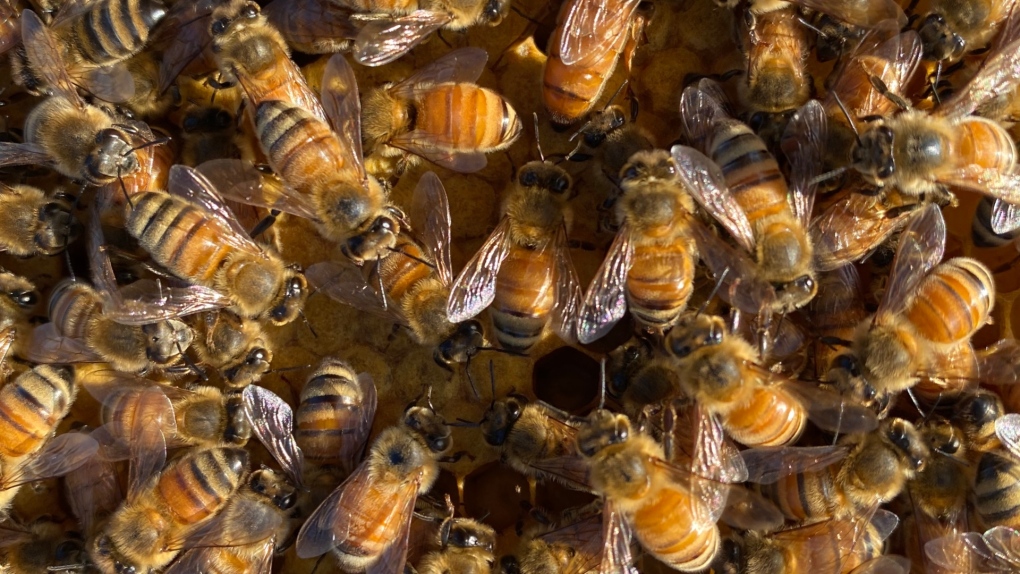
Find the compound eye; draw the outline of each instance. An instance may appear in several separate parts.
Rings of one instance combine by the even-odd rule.
[[[564,177],[557,177],[551,182],[550,187],[552,190],[558,194],[560,194],[566,191],[570,188],[570,183],[568,179]]]
[[[30,308],[36,305],[38,301],[38,297],[36,293],[31,291],[30,291],[11,294],[13,299],[17,305],[23,308]]]
[[[248,3],[244,8],[242,15],[247,18],[251,19],[257,17],[260,13],[258,5],[254,3]]]
[[[621,175],[621,180],[629,180],[637,178],[639,175],[639,169],[635,166],[628,166]]]
[[[267,350],[263,348],[256,348],[251,351],[246,360],[246,364],[253,365],[267,360],[268,354]]]
[[[590,147],[597,147],[601,145],[606,139],[605,134],[600,132],[591,133],[584,135],[584,143]]]
[[[213,23],[211,27],[211,31],[213,35],[218,35],[223,34],[226,30],[229,24],[229,18],[221,18]]]
[[[192,115],[188,115],[183,121],[181,126],[184,131],[189,133],[195,131],[199,128],[200,122],[198,118]]]
[[[522,411],[522,406],[516,401],[509,401],[507,405],[507,412],[509,417],[511,421],[515,421],[519,419],[521,415]]]
[[[448,449],[450,445],[450,441],[449,437],[435,437],[429,441],[431,449],[436,452],[442,452]]]
[[[519,183],[523,186],[527,187],[531,187],[537,185],[538,181],[538,175],[532,170],[528,170],[521,173],[519,177]]]

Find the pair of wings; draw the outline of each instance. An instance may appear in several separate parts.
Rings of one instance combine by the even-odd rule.
[[[0,478],[0,490],[8,490],[36,481],[65,475],[75,470],[96,456],[100,445],[87,434],[78,432],[71,432],[57,435],[48,440],[37,452],[12,465],[5,467]]]
[[[981,533],[976,532],[956,533],[926,543],[924,549],[926,558],[934,564],[954,572],[963,572],[969,574],[992,574],[1015,572],[1020,565],[1020,531],[1004,526],[998,526]]]

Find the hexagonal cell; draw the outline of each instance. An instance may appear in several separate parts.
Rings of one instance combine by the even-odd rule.
[[[599,363],[584,353],[571,347],[562,347],[549,353],[535,362],[532,374],[532,389],[536,397],[563,410],[576,413],[581,411],[596,400],[599,392]]]
[[[485,522],[491,526],[498,532],[513,526],[526,515],[526,508],[530,499],[530,489],[527,478],[517,473],[499,462],[493,462],[477,468],[464,479],[464,506],[467,515],[476,518],[485,516]]]

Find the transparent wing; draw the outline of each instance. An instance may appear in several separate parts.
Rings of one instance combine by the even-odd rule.
[[[205,176],[193,168],[178,163],[170,169],[168,181],[168,192],[202,208],[212,217],[208,220],[221,227],[222,231],[216,238],[245,252],[259,255],[263,254],[261,248],[248,236],[248,232],[242,226],[213,185]]]
[[[1014,567],[1020,566],[1020,532],[1013,528],[1006,526],[996,526],[986,531],[983,536],[986,543],[989,548],[995,556]]]
[[[488,55],[484,49],[476,47],[465,47],[450,51],[430,64],[428,64],[416,71],[406,79],[398,83],[390,89],[396,97],[412,97],[417,89],[426,88],[443,83],[476,83],[484,70]]]
[[[908,226],[902,232],[891,269],[887,288],[878,307],[877,314],[901,312],[920,281],[930,269],[942,259],[945,247],[946,235],[945,222],[940,208],[933,204],[928,204],[914,213]]]
[[[358,374],[357,381],[362,399],[358,411],[358,415],[354,424],[343,429],[344,438],[339,455],[341,464],[346,472],[353,470],[361,457],[367,443],[377,407],[377,391],[373,380],[368,372]]]
[[[703,79],[696,84],[689,86],[682,91],[680,108],[684,132],[688,140],[703,153],[707,152],[706,146],[707,138],[717,120],[729,117],[726,107],[727,99],[718,83],[708,79]]]
[[[354,57],[360,64],[368,66],[378,66],[394,61],[450,21],[450,16],[427,10],[417,10],[409,14],[391,19],[379,19],[368,21],[363,27],[355,40],[354,49]]]
[[[1013,338],[1001,340],[978,352],[978,359],[979,375],[982,382],[986,384],[999,385],[1010,385],[1020,382],[1020,344]]]
[[[363,152],[361,136],[361,107],[357,83],[353,70],[342,54],[336,54],[328,60],[323,76],[321,94],[322,104],[330,124],[338,136],[345,155],[344,163],[357,171],[360,181],[367,181],[367,176],[363,163]]]
[[[731,236],[749,253],[755,253],[754,232],[746,214],[729,191],[721,169],[709,158],[694,148],[676,145],[671,148],[671,154],[678,167],[678,174],[686,189],[699,204],[728,231]]]
[[[103,314],[118,323],[130,325],[144,325],[159,321],[227,307],[232,303],[228,297],[212,289],[198,285],[170,286],[158,280],[140,280],[119,289],[116,304],[104,303]]]
[[[434,172],[426,172],[421,178],[412,196],[409,215],[412,230],[420,237],[436,265],[436,270],[443,285],[449,285],[453,280],[450,256],[451,236],[451,219],[447,194],[439,177]]]
[[[599,339],[608,333],[617,322],[625,316],[627,308],[626,297],[626,278],[633,264],[634,247],[629,226],[626,220],[621,226],[602,263],[596,273],[583,302],[578,321],[578,340],[585,345]]]
[[[275,0],[266,5],[261,11],[268,21],[278,28],[295,48],[302,51],[315,48],[316,53],[329,53],[325,50],[333,51],[336,44],[354,40],[360,30],[352,16],[352,11],[327,0]]]
[[[909,221],[913,209],[900,209],[875,203],[881,201],[856,193],[849,193],[844,199],[830,206],[812,221],[808,231],[813,245],[816,268],[822,271],[828,271],[862,259],[892,236],[898,229]]]
[[[63,61],[62,52],[58,46],[55,39],[33,10],[26,9],[21,12],[21,32],[26,54],[34,72],[39,73],[42,77],[48,89],[52,91],[54,96],[65,98],[79,109],[83,109],[87,106],[80,97]]]
[[[87,433],[71,432],[58,435],[49,440],[30,460],[13,473],[3,476],[3,489],[39,480],[61,476],[75,470],[97,455],[99,445]]]
[[[30,341],[25,352],[25,358],[34,363],[57,364],[105,362],[102,358],[80,341],[60,335],[53,323],[46,323],[33,329]]]
[[[817,100],[811,100],[796,111],[788,123],[781,139],[781,148],[791,163],[790,184],[791,204],[794,214],[805,228],[810,223],[818,183],[812,183],[818,173],[823,160],[823,150],[828,138],[827,125],[827,116],[823,107]]]
[[[957,118],[973,114],[984,104],[1004,94],[1012,93],[1020,79],[1020,38],[1015,38],[988,57],[980,69],[963,88],[958,91],[941,107],[937,109],[935,113],[951,118]],[[1015,6],[1008,20],[1012,21],[1020,18]],[[1004,33],[1009,26],[1016,25],[1008,22],[1004,26]]]
[[[462,145],[445,136],[414,130],[409,132],[395,136],[388,143],[392,146],[420,156],[438,165],[459,173],[472,173],[482,170],[487,164],[487,159],[484,153],[476,151],[452,149]]]
[[[500,268],[510,251],[509,218],[504,217],[480,249],[464,268],[452,286],[447,311],[449,322],[454,323],[465,321],[477,315],[491,304],[495,296],[496,278]]]
[[[603,518],[601,513],[596,513],[544,534],[540,538],[550,544],[565,544],[574,551],[568,562],[561,570],[561,574],[589,574],[596,571],[599,567],[605,546],[602,536],[603,530]]]
[[[976,164],[970,164],[945,173],[939,173],[938,182],[970,190],[1012,203],[1020,203],[1020,173],[1013,171],[1003,171],[999,169],[989,168]]]
[[[951,572],[958,572],[962,568],[970,572],[1007,572],[1011,571],[1008,567],[1000,562],[989,547],[981,534],[974,532],[952,534],[935,540],[928,541],[924,547],[926,557],[934,564],[947,569]]]
[[[126,102],[135,96],[135,85],[134,78],[130,71],[124,63],[119,63],[101,68],[91,69],[73,75],[76,84],[82,87],[98,99],[113,103]]]
[[[294,425],[293,412],[289,404],[273,392],[256,385],[248,385],[243,392],[245,412],[252,425],[253,432],[267,449],[280,466],[290,477],[294,485],[300,489],[303,485],[302,478],[303,454],[293,435]]]
[[[53,164],[49,154],[40,146],[30,143],[0,142],[0,167],[15,165],[32,165],[49,166]]]
[[[1010,413],[1002,416],[995,421],[995,430],[996,434],[1005,446],[1015,454],[1020,453],[1020,414]]]
[[[911,570],[911,564],[910,560],[902,556],[892,555],[886,555],[873,558],[862,564],[850,572],[850,574],[908,574]]]
[[[167,36],[168,43],[161,56],[158,83],[159,93],[164,93],[175,82],[179,75],[211,45],[212,39],[209,32],[211,23],[211,14],[216,5],[215,0],[202,0],[175,4],[163,21],[161,27]]]
[[[555,281],[555,298],[551,312],[552,316],[552,328],[563,341],[570,342],[576,341],[576,327],[582,301],[582,293],[579,280],[571,258],[567,238],[567,233],[565,227],[561,226],[550,243],[549,248],[553,249],[553,259],[556,268]]]
[[[782,382],[783,388],[792,392],[806,408],[810,420],[821,429],[839,435],[870,432],[878,427],[878,418],[874,411],[862,405],[855,404],[847,398],[834,391],[819,388],[807,382],[792,379]]]
[[[17,45],[21,42],[20,26],[18,20],[20,16],[15,9],[9,2],[3,2],[0,6],[0,29],[5,30],[0,36],[0,56]]]
[[[907,17],[903,10],[895,0],[860,0],[837,2],[830,2],[823,0],[792,0],[792,3],[809,9],[827,14],[854,26],[871,28],[886,20],[894,20],[900,29],[907,24]]]
[[[922,44],[916,31],[908,30],[891,37],[886,37],[884,27],[873,31],[865,37],[834,82],[825,102],[826,107],[832,113],[839,113],[835,97],[840,98],[852,119],[856,122],[858,118],[871,116],[887,109],[890,103],[888,98],[870,85],[862,85],[866,78],[874,77],[880,79],[893,93],[903,94],[904,85],[912,75],[920,61],[922,50]],[[903,26],[896,26],[889,29],[895,34]]]
[[[566,9],[566,15],[561,25],[562,30],[559,47],[559,57],[566,66],[589,66],[603,59],[607,53],[621,43],[629,30],[632,18],[641,0],[622,0],[618,2],[608,2],[600,0],[573,0]]]
[[[996,199],[992,207],[991,220],[991,228],[994,233],[1001,235],[1006,235],[1020,228],[1020,205],[1006,202],[1000,199]]]
[[[203,163],[195,168],[201,174],[210,182],[223,198],[247,205],[253,205],[294,215],[314,221],[318,220],[314,207],[308,199],[308,195],[291,191],[283,184],[264,174],[253,164],[247,160],[231,159],[215,159]]]
[[[412,518],[414,513],[414,507],[417,493],[412,492],[396,501],[398,512],[392,520],[398,525],[393,531],[394,535],[391,542],[376,562],[366,567],[366,574],[388,574],[396,572],[403,572],[407,559]],[[416,491],[417,482],[415,481],[410,483]]]
[[[785,521],[783,513],[769,500],[757,493],[737,485],[733,485],[728,489],[725,509],[720,520],[732,527],[742,530],[774,531],[782,527]]]
[[[762,279],[755,262],[743,251],[739,251],[726,244],[710,230],[696,221],[690,221],[690,227],[698,248],[701,259],[707,266],[720,286],[718,293],[721,298],[740,310],[755,315],[771,307],[776,295],[773,286]]]
[[[760,447],[740,452],[747,468],[749,482],[761,484],[771,484],[783,477],[795,474],[820,470],[843,459],[847,453],[846,446],[794,447],[786,446],[782,447]]]
[[[627,574],[636,573],[633,563],[631,544],[633,536],[632,527],[623,514],[616,506],[612,499],[605,499],[602,512],[602,533],[603,547],[600,565],[598,570],[599,574]]]
[[[305,276],[308,281],[317,291],[321,291],[331,298],[339,302],[397,323],[406,324],[406,321],[396,306],[385,307],[376,289],[366,283],[362,270],[352,265],[344,265],[334,262],[321,262],[312,265],[305,272]]]

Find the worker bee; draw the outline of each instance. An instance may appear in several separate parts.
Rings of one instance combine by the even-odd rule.
[[[977,461],[976,472],[972,485],[973,491],[971,496],[977,525],[987,528],[1002,526],[1017,528],[1020,523],[1020,515],[1016,501],[1016,480],[1020,473],[1020,465],[1016,460],[1016,453],[1020,451],[1020,416],[1010,413],[997,418],[994,422],[995,434],[1005,449],[987,449]]]
[[[233,389],[242,389],[256,382],[269,371],[274,352],[268,346],[269,341],[259,322],[249,319],[244,319],[229,311],[221,310],[195,314],[191,316],[187,322],[195,334],[191,346],[201,363],[212,367],[218,370],[224,385]]]
[[[301,392],[296,417],[295,438],[307,461],[322,465],[338,465],[348,476],[360,461],[369,436],[377,405],[377,394],[375,385],[369,373],[357,374],[348,364],[338,359],[325,358],[309,377]]]
[[[970,337],[987,322],[994,302],[994,284],[990,271],[977,260],[958,257],[936,266],[944,251],[946,227],[938,206],[929,204],[919,210],[901,236],[887,286],[874,316],[861,322],[854,336],[850,350],[842,364],[843,375],[838,375],[837,384],[871,399],[883,397],[912,387],[923,374],[939,377],[937,355],[942,353],[948,361],[966,352]]]
[[[926,60],[939,62],[940,66],[944,61],[956,60],[962,57],[965,51],[978,50],[989,45],[1003,27],[1015,4],[1014,0],[978,0],[970,1],[948,0],[935,0],[930,4],[928,13],[918,30],[923,47],[923,56]]]
[[[859,275],[853,266],[845,265],[832,271],[819,273],[819,295],[810,304],[810,323],[819,339],[815,342],[814,362],[816,374],[820,380],[830,382],[829,371],[850,345],[855,331],[868,314],[863,301]]]
[[[668,330],[684,310],[692,293],[698,250],[689,228],[694,211],[694,200],[681,189],[674,162],[667,151],[657,150],[636,153],[621,172],[622,195],[617,199],[615,208],[620,228],[585,297],[578,323],[578,340],[582,343],[589,343],[605,335],[629,307],[636,320],[645,328],[660,333]]]
[[[501,461],[525,476],[557,482],[576,490],[591,491],[586,461],[578,455],[576,442],[578,422],[567,414],[543,402],[528,402],[523,396],[511,396],[493,402],[483,416],[480,426],[484,439],[488,445],[499,448]]]
[[[166,574],[186,574],[194,572],[224,571],[233,568],[252,571],[269,572],[275,551],[290,531],[288,519],[296,500],[296,490],[282,476],[270,469],[264,468],[253,472],[246,478],[245,483],[229,501],[217,517],[215,527],[194,543],[195,548],[186,551],[166,570]]]
[[[433,172],[427,172],[420,180],[412,196],[409,223],[403,226],[391,251],[380,255],[375,261],[358,268],[327,262],[311,265],[306,274],[314,286],[340,302],[383,316],[408,328],[412,336],[418,343],[434,347],[433,356],[438,365],[448,368],[454,363],[467,363],[484,345],[483,329],[479,321],[462,319],[458,323],[449,318],[447,305],[452,279],[452,264],[450,258],[450,213],[447,195],[440,179]],[[347,243],[360,249],[361,239],[356,237]],[[365,243],[375,242],[370,237]]]
[[[607,392],[621,402],[623,412],[632,417],[638,417],[645,408],[681,396],[680,377],[673,358],[653,340],[636,336],[610,353],[607,360]]]
[[[208,449],[192,449],[170,463],[162,470],[149,476],[134,476],[125,501],[109,518],[102,532],[91,544],[89,553],[95,566],[105,574],[158,571],[167,565],[180,553],[189,534],[193,534],[221,512],[240,487],[248,466],[248,453],[242,448],[212,448]]]
[[[127,230],[152,257],[156,262],[183,279],[226,295],[239,315],[246,318],[264,318],[276,325],[288,324],[299,314],[307,294],[307,283],[299,271],[286,267],[278,255],[262,249],[247,236],[208,179],[193,169],[182,165],[174,165],[169,172],[168,193],[144,192],[135,199],[127,219]]]
[[[430,552],[421,558],[416,569],[420,574],[441,574],[445,572],[461,572],[465,574],[485,574],[491,572],[496,562],[494,553],[496,542],[496,534],[493,528],[479,521],[467,518],[455,518],[453,505],[447,494],[447,504],[449,516],[441,522],[438,534],[439,551]]]
[[[816,521],[823,518],[868,518],[878,506],[891,500],[904,491],[908,481],[924,468],[930,456],[930,451],[923,437],[911,423],[899,418],[887,418],[882,420],[878,428],[872,432],[844,436],[839,445],[827,447],[767,447],[741,452],[750,479],[756,491],[775,504],[788,519],[799,521]]]
[[[592,109],[601,95],[622,53],[629,70],[637,40],[647,20],[647,15],[638,10],[641,3],[637,0],[617,0],[610,3],[591,0],[573,0],[563,4],[557,17],[556,27],[549,39],[548,57],[543,70],[542,99],[554,123],[566,125],[576,122]]]
[[[18,257],[29,257],[40,254],[45,255],[55,255],[64,251],[68,245],[79,237],[82,229],[81,225],[72,214],[70,203],[58,194],[50,197],[40,189],[26,185],[3,186],[0,189],[0,250]]]
[[[509,12],[511,3],[507,0],[423,0],[412,2],[392,2],[388,0],[334,0],[334,4],[355,11],[352,20],[362,20],[353,48],[354,59],[364,66],[378,66],[388,63],[400,57],[438,30],[458,31],[477,25],[497,26]]]
[[[561,514],[559,520],[538,530],[526,532],[522,539],[516,556],[506,556],[501,559],[502,573],[507,574],[522,572],[533,572],[542,574],[591,572],[598,568],[603,553],[603,519],[600,512],[601,500],[580,509],[569,509]]]
[[[721,293],[728,293],[736,280],[740,285],[731,302],[741,310],[755,314],[764,309],[786,312],[804,306],[817,292],[811,240],[806,231],[815,195],[812,174],[819,164],[820,151],[825,140],[826,120],[821,105],[813,100],[794,113],[785,131],[782,144],[792,163],[791,184],[789,189],[773,156],[766,150],[764,142],[744,124],[730,117],[723,107],[725,98],[718,83],[705,79],[684,91],[681,104],[688,138],[713,159],[687,146],[674,146],[671,150],[682,181],[698,203],[714,216],[754,260],[720,242],[717,237],[700,226],[692,226],[701,256],[717,278],[723,276]]]
[[[553,330],[564,340],[573,340],[577,314],[582,300],[579,281],[570,258],[567,239],[573,215],[567,201],[573,196],[571,178],[566,171],[549,161],[531,161],[519,169],[512,188],[503,203],[501,220],[477,253],[468,263],[451,288],[447,310],[451,321],[458,322],[470,319],[489,306],[499,343],[505,349],[526,353],[540,338],[551,318]]]
[[[385,85],[367,94],[363,106],[363,140],[370,153],[385,157],[400,157],[407,166],[414,165],[418,156],[459,172],[472,172],[482,169],[486,162],[484,154],[505,149],[515,141],[521,132],[521,123],[515,111],[504,98],[495,92],[475,84],[483,69],[487,58],[486,52],[478,48],[462,48],[448,53],[400,82]]]
[[[277,29],[292,49],[309,54],[329,54],[350,51],[360,31],[359,23],[353,11],[330,0],[280,0],[270,2],[263,7],[262,11],[269,23]]]
[[[384,430],[375,441],[361,464],[307,519],[297,535],[296,550],[300,558],[316,557],[332,550],[343,569],[369,568],[381,572],[393,572],[402,570],[407,550],[409,529],[416,499],[431,488],[439,473],[437,459],[452,447],[451,430],[432,408],[412,405],[405,411],[400,424]]]
[[[636,123],[638,110],[637,100],[632,98],[631,111],[629,120],[622,107],[617,105],[611,105],[600,111],[593,112],[587,121],[570,139],[578,139],[577,147],[566,157],[571,161],[579,162],[593,160],[594,167],[591,171],[601,174],[614,187],[618,187],[623,169],[633,155],[640,151],[650,151],[656,147],[653,134]]]

